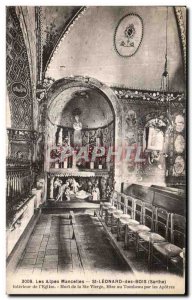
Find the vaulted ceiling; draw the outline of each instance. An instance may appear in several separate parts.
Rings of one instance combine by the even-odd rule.
[[[43,76],[51,77],[57,80],[66,76],[75,75],[90,76],[110,86],[123,86],[131,88],[152,89],[159,90],[161,85],[161,76],[163,72],[165,59],[166,21],[166,7],[149,6],[149,7],[134,6],[120,7],[111,6],[96,7],[92,6],[88,7],[70,6],[43,6],[41,7],[20,7],[26,26],[27,35],[26,38],[26,43],[30,42],[32,60],[31,68],[35,67],[35,63],[33,59],[36,53],[36,46],[40,41],[42,50],[39,55],[42,60],[42,68]],[[185,7],[181,8],[182,13],[179,17],[180,22],[183,22],[183,31],[181,37],[178,21],[178,17],[175,12],[175,8],[170,6],[168,10],[168,29],[167,33],[168,41],[168,67],[170,83],[170,89],[176,91],[185,90],[182,44],[186,28],[186,14]],[[139,49],[130,57],[123,57],[119,55],[115,49],[114,41],[114,37],[118,24],[123,17],[130,14],[136,14],[141,18],[143,25],[143,36]],[[35,28],[35,14],[39,8],[41,33],[35,44],[35,32],[38,33]],[[19,11],[18,6],[15,11]]]
[[[150,89],[160,89],[161,83],[161,76],[163,72],[165,60],[166,24],[166,7],[88,7],[72,25],[64,35],[58,46],[52,56],[51,60],[45,73],[46,76],[56,79],[71,75],[80,75],[93,77],[109,85],[123,85],[128,87]],[[140,46],[137,52],[131,57],[121,57],[114,48],[114,35],[118,24],[122,17],[129,14],[137,14],[142,19],[143,25],[143,38]],[[168,20],[168,68],[170,80],[170,90],[184,90],[184,72],[181,45],[176,17],[174,7],[169,7]]]
[[[52,102],[49,108],[48,113],[48,117],[52,124],[67,127],[72,127],[74,122],[74,110],[77,109],[80,111],[80,121],[82,122],[83,128],[98,128],[106,125],[110,123],[113,119],[113,113],[111,108],[108,102],[103,95],[94,89],[87,88],[80,86],[75,86],[67,89],[60,93]]]
[[[67,26],[73,18],[80,8],[79,6],[59,6],[61,7],[55,6],[42,6],[41,8],[42,34],[43,58],[43,69],[44,69],[50,56],[62,33]]]

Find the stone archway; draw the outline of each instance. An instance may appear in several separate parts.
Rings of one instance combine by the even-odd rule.
[[[54,109],[54,101],[58,95],[67,89],[74,87],[82,87],[93,88],[103,94],[108,101],[111,107],[114,114],[115,126],[115,149],[122,146],[122,109],[118,99],[111,88],[93,78],[76,76],[72,77],[63,78],[57,81],[55,81],[49,89],[47,95],[47,109],[46,122],[45,143],[46,146],[48,142],[48,130],[50,122],[49,119],[50,110]],[[114,169],[114,178],[116,182],[115,189],[120,191],[121,185],[121,163],[115,160]],[[48,172],[48,166],[46,163],[48,159],[47,147],[44,148],[46,153],[45,158],[45,171]]]

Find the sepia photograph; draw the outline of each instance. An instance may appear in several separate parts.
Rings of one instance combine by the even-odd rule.
[[[6,187],[6,294],[11,295],[21,294],[30,295],[83,295],[185,295],[187,291],[187,236],[186,232],[187,214],[187,111],[187,8],[183,6],[48,6],[44,6],[6,6]]]

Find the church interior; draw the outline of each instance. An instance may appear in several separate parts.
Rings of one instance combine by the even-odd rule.
[[[7,272],[39,274],[45,272],[68,273],[89,271],[136,272],[161,272],[183,277],[185,272],[186,224],[186,11],[184,7],[94,6],[87,7],[73,6],[9,6],[6,11],[7,135],[6,171],[7,257]]]

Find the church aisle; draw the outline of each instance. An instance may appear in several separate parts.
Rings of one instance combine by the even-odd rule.
[[[88,214],[75,214],[75,220],[76,224],[75,227],[75,232],[79,242],[81,250],[80,253],[82,262],[85,272],[88,271],[94,270],[94,272],[100,271],[104,272],[115,271],[121,272],[122,271],[132,271],[120,258],[113,247],[110,242],[109,236],[107,234],[98,218],[92,215],[87,213]]]
[[[70,272],[77,271],[81,271],[81,267],[77,249],[75,240],[71,238],[73,238],[73,232],[71,223],[69,218],[69,214],[57,215],[46,214],[42,214],[30,238],[21,258],[17,268],[17,272],[22,273],[35,273],[35,274],[43,272],[61,272],[65,271]]]
[[[85,272],[91,270],[95,272],[100,271],[130,271],[121,260],[110,243],[109,239],[99,219],[88,213],[75,213],[75,219],[76,223],[72,225],[70,215],[66,213],[67,214],[42,214],[33,232],[21,257],[16,270],[17,274],[22,274],[31,273],[38,274],[46,272],[61,273],[66,272],[71,274],[74,272]],[[78,244],[74,238],[73,227],[78,235],[75,236],[78,240]]]

